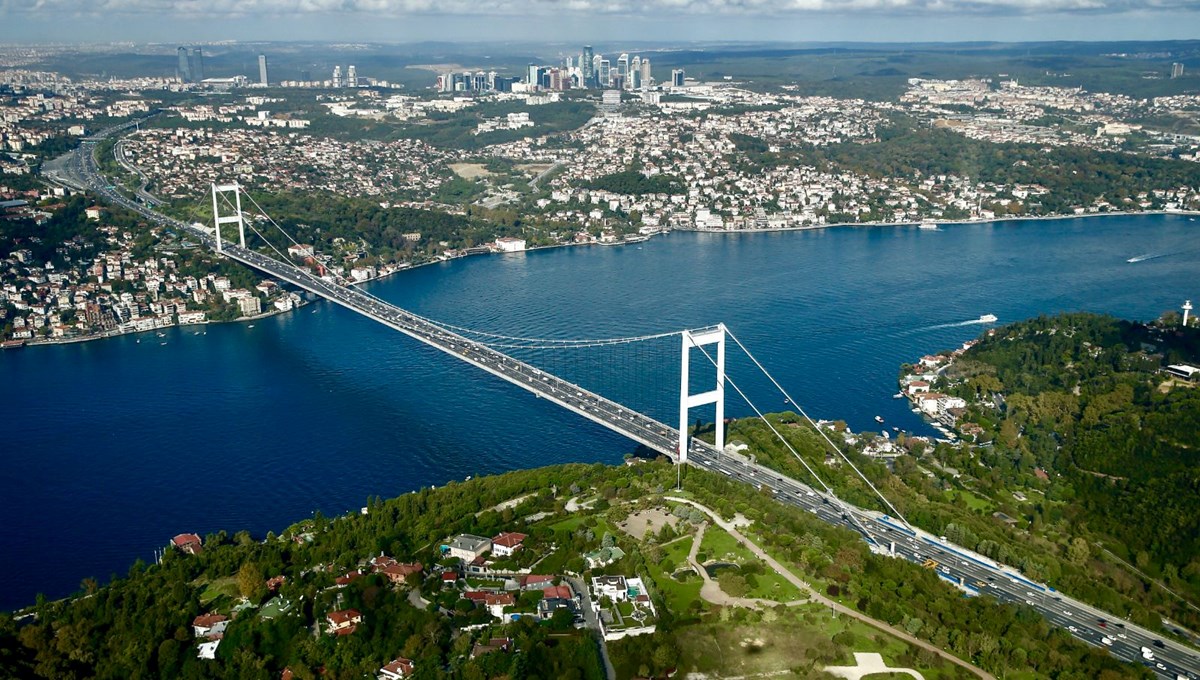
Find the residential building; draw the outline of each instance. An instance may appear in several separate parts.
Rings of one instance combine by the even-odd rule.
[[[492,549],[491,539],[467,534],[462,534],[454,538],[448,545],[448,552],[450,556],[458,558],[466,562],[471,562]]]

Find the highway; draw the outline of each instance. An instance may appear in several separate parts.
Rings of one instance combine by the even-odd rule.
[[[754,486],[771,489],[778,501],[799,507],[832,524],[845,526],[865,537],[875,550],[933,568],[941,577],[971,594],[987,595],[1006,603],[1024,604],[1040,612],[1051,623],[1093,646],[1104,648],[1122,660],[1145,665],[1163,679],[1200,678],[1200,652],[1108,614],[1025,578],[1020,572],[876,512],[861,509],[738,455],[727,454],[698,439],[690,440],[687,463]],[[678,431],[668,426],[521,361],[444,328],[435,323],[340,282],[226,242],[221,251],[234,260],[359,313],[546,399],[665,455],[677,459]],[[208,231],[160,214],[118,193],[99,172],[92,154],[95,142],[121,129],[113,128],[90,138],[78,149],[46,166],[47,178],[78,188],[85,188],[152,221],[215,249],[217,244]],[[1154,659],[1143,659],[1142,647],[1152,651]]]

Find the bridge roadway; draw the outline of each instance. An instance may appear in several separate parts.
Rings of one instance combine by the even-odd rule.
[[[876,512],[861,509],[740,456],[726,454],[700,439],[690,440],[688,463],[757,487],[770,489],[777,501],[799,507],[832,524],[844,526],[864,536],[875,549],[922,565],[933,559],[939,576],[973,593],[989,595],[1000,602],[1030,605],[1051,623],[1093,646],[1104,648],[1121,660],[1145,665],[1158,676],[1172,680],[1200,678],[1200,652],[1026,579],[1020,572]],[[447,353],[672,458],[676,459],[677,430],[521,361],[445,329],[428,320],[361,292],[239,246],[224,244],[224,254],[255,269],[323,297]],[[49,177],[72,186],[86,188],[161,225],[186,234],[209,247],[216,248],[210,232],[163,215],[116,192],[98,172],[89,142],[57,162]],[[1153,651],[1153,660],[1143,659],[1142,647]]]

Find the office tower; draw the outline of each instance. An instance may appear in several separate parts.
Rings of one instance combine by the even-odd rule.
[[[259,74],[259,81],[262,86],[267,86],[269,81],[268,80],[267,59],[264,53],[258,56]]]
[[[611,82],[611,66],[609,60],[601,58],[599,63],[598,72],[598,83],[600,87],[608,87]]]
[[[671,83],[673,87],[684,87],[685,73],[684,69],[673,69],[671,73]]]
[[[630,62],[628,54],[622,53],[618,58],[616,66],[616,76],[619,76],[623,82],[628,79],[629,64]]]
[[[595,76],[595,65],[593,62],[595,56],[591,45],[584,45],[581,57],[580,65],[582,77],[586,87],[591,87]]]
[[[194,47],[191,53],[191,75],[194,81],[199,82],[205,79],[205,72],[202,51],[201,47]]]
[[[1172,63],[1171,68],[1171,78],[1173,79],[1178,78],[1183,76],[1184,72],[1184,64],[1180,63]]]
[[[594,55],[592,62],[591,78],[589,83],[589,87],[600,87],[599,73],[601,64],[603,60],[603,55]]]
[[[489,71],[487,74],[487,78],[486,82],[487,88],[490,92],[496,90],[496,85],[497,73],[494,71]]]
[[[641,70],[641,82],[643,87],[647,88],[652,86],[653,82],[652,83],[651,63],[649,58],[642,59]]]
[[[347,78],[346,87],[358,87],[358,81],[356,73],[356,67],[353,65],[349,65],[347,72]]]
[[[641,73],[641,58],[635,55],[630,62],[626,83],[626,89],[637,89],[640,87]]]
[[[192,82],[192,77],[189,57],[187,48],[182,46],[177,49],[177,75],[180,81],[185,83]]]
[[[340,65],[335,65],[333,69],[332,76],[332,87],[336,88],[340,88],[342,83],[341,70]]]

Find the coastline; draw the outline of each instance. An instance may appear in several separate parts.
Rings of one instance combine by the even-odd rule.
[[[671,230],[698,233],[731,234],[785,232],[818,230],[843,227],[917,227],[924,223],[931,222],[938,227],[1023,221],[1049,221],[1106,217],[1131,216],[1162,216],[1173,215],[1195,217],[1200,215],[1200,210],[1140,210],[1138,211],[1113,211],[1065,215],[1023,216],[1010,216],[961,220],[881,222],[849,222],[817,224],[805,226],[727,229],[675,228]]]
[[[603,246],[608,247],[640,244],[656,236],[668,235],[673,231],[710,234],[745,234],[808,231],[850,227],[873,228],[916,227],[924,222],[904,221],[900,222],[852,222],[789,227],[739,229],[717,229],[675,228],[644,235],[636,241],[569,243],[535,246],[519,252],[524,253],[552,249],[591,246]],[[1051,221],[1108,217],[1162,216],[1176,215],[1194,218],[1200,215],[1200,210],[1145,210],[1141,211],[1113,211],[1073,215],[1013,216],[955,221],[940,221],[935,223],[938,227],[1025,221]],[[389,278],[401,272],[475,256],[488,255],[511,255],[516,253],[489,252],[465,254],[447,258],[441,258],[397,268],[367,280],[348,283],[347,286],[360,286]],[[151,331],[128,331],[110,332],[82,337],[27,341],[17,348],[74,344]],[[244,317],[222,321],[206,321],[201,324],[186,324],[199,326],[211,324],[242,323],[287,313],[311,304],[312,300],[303,299],[293,309],[288,311],[274,310],[251,317]],[[167,328],[183,327],[177,323]]]
[[[151,330],[117,330],[80,337],[43,339],[28,341],[13,349],[21,349],[33,347],[67,345],[114,338],[133,334],[159,332],[168,329],[184,329],[194,327],[205,327],[216,324],[226,324],[250,322],[261,319],[287,313],[311,304],[314,300],[302,299],[301,303],[295,305],[292,310],[274,310],[248,317],[241,317],[234,319],[215,321],[207,320],[201,323],[189,324],[181,324],[177,323]]]

